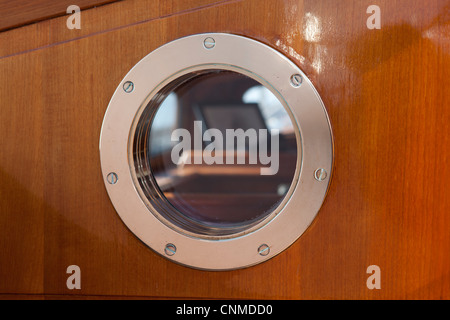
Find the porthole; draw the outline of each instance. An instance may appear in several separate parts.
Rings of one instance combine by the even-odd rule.
[[[176,40],[157,49],[140,61],[126,76],[116,90],[105,114],[100,140],[101,166],[107,191],[118,214],[130,230],[141,240],[156,252],[173,261],[191,267],[209,270],[226,270],[247,267],[267,260],[284,250],[303,234],[318,212],[326,195],[331,175],[333,150],[331,129],[326,111],[318,94],[304,73],[284,55],[266,45],[245,37],[228,34],[198,34]],[[316,179],[320,169],[322,179]]]

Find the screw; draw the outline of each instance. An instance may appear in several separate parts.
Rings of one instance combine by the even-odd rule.
[[[300,87],[303,81],[303,79],[301,75],[299,74],[295,74],[290,77],[291,84],[292,86],[296,88]]]
[[[266,256],[268,255],[270,251],[270,247],[266,244],[262,244],[258,249],[258,253],[262,256]]]
[[[171,256],[173,256],[176,252],[176,246],[174,244],[170,244],[170,243],[166,245],[165,250],[166,255]]]
[[[210,37],[209,37],[204,40],[204,47],[207,49],[211,49],[215,47],[215,42],[214,38]]]
[[[321,168],[317,169],[314,173],[314,176],[317,181],[324,181],[326,179],[327,175],[327,173],[325,169]]]
[[[116,173],[112,172],[107,175],[107,179],[108,183],[113,185],[117,183],[118,179],[118,175]]]
[[[123,90],[127,93],[131,93],[134,89],[134,83],[130,81],[128,81],[123,84]]]

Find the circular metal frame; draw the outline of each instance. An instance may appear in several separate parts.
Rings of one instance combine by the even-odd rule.
[[[331,176],[333,157],[333,144],[331,128],[326,110],[317,92],[305,74],[288,58],[265,44],[242,36],[219,33],[193,35],[173,41],[157,49],[142,59],[125,77],[116,89],[105,114],[100,137],[100,160],[105,186],[116,211],[129,229],[142,241],[159,254],[175,262],[195,268],[207,270],[227,270],[248,267],[270,259],[287,248],[303,234],[315,218],[326,195]],[[298,159],[294,179],[285,198],[275,211],[255,226],[239,233],[220,237],[204,237],[182,229],[167,222],[143,196],[137,181],[132,152],[132,141],[138,120],[144,109],[159,91],[174,80],[192,72],[209,69],[223,69],[242,73],[257,80],[273,92],[283,104],[290,115],[296,132]],[[318,180],[315,175],[318,169],[324,170],[323,180]],[[126,83],[133,83],[133,90],[129,92],[123,88]],[[115,183],[111,184],[111,172],[115,175]],[[177,250],[168,250],[169,245]]]

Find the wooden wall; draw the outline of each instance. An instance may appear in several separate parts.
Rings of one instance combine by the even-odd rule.
[[[450,98],[448,82],[450,71],[450,1],[446,0],[354,0],[333,1],[321,0],[124,0],[92,8],[99,1],[78,1],[83,10],[80,31],[66,28],[65,0],[52,7],[49,1],[35,2],[30,14],[17,18],[26,1],[0,1],[0,79],[0,298],[121,298],[252,298],[283,299],[450,299]],[[247,269],[223,272],[204,272],[177,265],[155,254],[135,237],[120,220],[108,198],[101,175],[98,145],[103,115],[115,88],[131,67],[157,47],[180,37],[202,32],[227,32],[251,37],[278,49],[297,63],[313,82],[325,103],[334,132],[335,146],[334,172],[328,196],[314,223],[300,239],[286,251],[265,263]],[[368,30],[366,8],[373,3],[381,8],[381,30]],[[81,290],[68,290],[66,267],[76,264],[81,268]],[[381,290],[369,290],[366,285],[369,265],[378,265],[381,270]]]

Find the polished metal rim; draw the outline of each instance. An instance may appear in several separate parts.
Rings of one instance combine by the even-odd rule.
[[[191,267],[208,270],[226,270],[247,267],[263,262],[283,251],[302,235],[315,218],[325,197],[331,177],[333,154],[333,145],[331,128],[325,108],[317,92],[305,74],[288,58],[265,44],[242,36],[219,33],[193,35],[173,41],[155,50],[139,62],[125,77],[116,89],[105,114],[100,137],[100,155],[102,171],[107,192],[118,214],[129,229],[142,241],[156,252],[173,261]],[[132,143],[138,122],[146,106],[167,84],[190,73],[208,69],[221,69],[242,73],[262,83],[278,97],[290,115],[296,131],[298,158],[295,176],[286,197],[274,212],[255,225],[232,234],[210,236],[183,229],[167,220],[144,196],[137,179],[132,149]],[[318,169],[321,173],[318,179]]]

